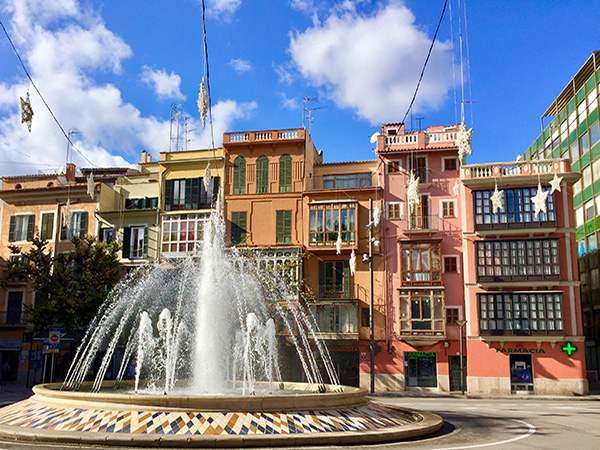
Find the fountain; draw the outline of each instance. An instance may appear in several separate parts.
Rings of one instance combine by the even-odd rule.
[[[251,252],[224,248],[224,220],[214,213],[204,226],[202,243],[193,257],[143,267],[131,273],[112,291],[85,335],[63,384],[37,385],[31,398],[0,410],[0,439],[106,445],[181,446],[243,446],[375,442],[396,440],[434,432],[442,426],[441,418],[430,414],[381,406],[368,401],[365,390],[340,385],[326,346],[319,338],[314,320],[300,299],[300,290],[293,265],[277,264],[271,266]],[[107,380],[107,373],[115,374],[114,380]],[[294,379],[282,379],[284,371]]]

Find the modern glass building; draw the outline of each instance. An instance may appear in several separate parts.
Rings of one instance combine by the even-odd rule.
[[[600,253],[597,248],[600,237],[600,130],[598,109],[600,88],[600,52],[595,50],[542,116],[543,131],[523,155],[524,160],[536,159],[565,158],[571,160],[571,170],[582,174],[580,181],[574,184],[574,199],[576,235],[583,310],[584,332],[586,339],[586,361],[590,380],[597,379],[600,359]]]

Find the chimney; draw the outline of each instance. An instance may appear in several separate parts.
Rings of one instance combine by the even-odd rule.
[[[145,150],[143,150],[141,154],[141,162],[139,163],[143,164],[147,163],[148,155],[147,151]]]
[[[76,168],[75,164],[71,163],[67,163],[66,166],[66,176],[67,182],[75,182]]]

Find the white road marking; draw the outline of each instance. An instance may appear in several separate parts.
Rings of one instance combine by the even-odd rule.
[[[513,442],[526,438],[532,435],[536,432],[535,426],[524,421],[516,419],[509,419],[520,423],[528,427],[528,431],[524,434],[513,438],[501,441],[494,442],[482,444],[477,444],[466,446],[461,446],[442,448],[437,448],[434,450],[455,450],[468,449],[488,447],[494,446],[501,445]]]

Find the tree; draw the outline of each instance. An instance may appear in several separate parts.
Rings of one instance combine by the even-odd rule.
[[[60,327],[66,332],[76,337],[87,327],[106,298],[109,291],[122,277],[123,271],[118,258],[119,245],[115,242],[108,244],[104,242],[97,242],[95,237],[86,235],[72,240],[75,247],[73,251],[53,256],[48,247],[48,242],[35,235],[29,251],[22,253],[20,247],[13,245],[9,247],[13,254],[20,254],[24,257],[8,261],[0,282],[4,286],[15,278],[31,281],[36,294],[35,306],[26,305],[25,309],[29,320],[34,325],[34,335],[43,335],[52,327]]]

